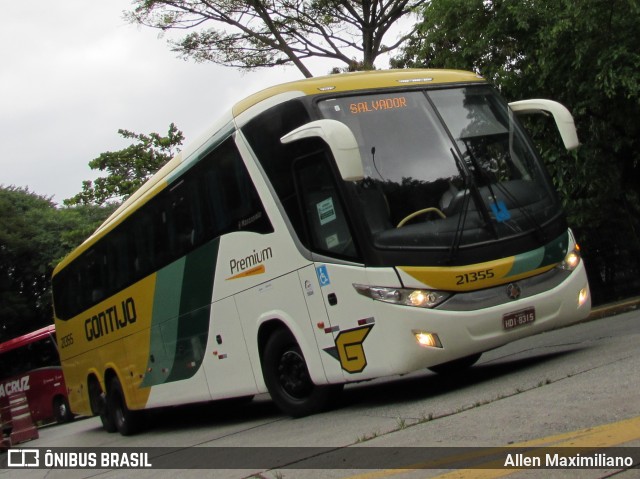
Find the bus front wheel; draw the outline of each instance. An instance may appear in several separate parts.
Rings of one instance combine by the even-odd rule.
[[[316,386],[310,376],[305,359],[299,346],[289,331],[282,329],[277,329],[269,338],[265,346],[262,358],[262,367],[265,383],[274,402],[285,413],[294,417],[301,417],[322,411],[328,408],[342,389],[343,385]]]
[[[121,435],[126,436],[134,434],[140,429],[140,412],[130,410],[127,406],[120,382],[116,376],[111,381],[107,396],[107,414],[109,419]]]

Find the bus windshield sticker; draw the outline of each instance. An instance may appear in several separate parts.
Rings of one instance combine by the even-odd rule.
[[[336,219],[336,214],[332,198],[330,197],[316,204],[320,225],[324,225]]]
[[[313,286],[311,282],[312,281],[306,280],[304,284],[304,286],[307,296],[311,296],[315,293],[314,292]]]
[[[491,203],[491,209],[495,217],[498,222],[503,222],[507,221],[511,219],[511,215],[504,202],[502,201],[499,201]]]
[[[325,238],[327,248],[330,249],[337,247],[339,244],[339,239],[337,234],[333,234]]]

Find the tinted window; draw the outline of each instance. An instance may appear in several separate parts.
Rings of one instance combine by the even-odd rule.
[[[304,238],[304,223],[296,194],[293,173],[293,161],[304,153],[301,148],[301,142],[285,145],[281,143],[280,139],[289,132],[309,122],[310,118],[304,106],[298,101],[292,101],[274,107],[257,117],[241,129],[259,160],[290,220],[299,237]]]
[[[211,240],[225,234],[240,230],[269,234],[273,229],[240,155],[232,139],[228,139],[207,155],[192,168],[143,206],[56,276],[53,281],[56,315],[65,321]]]

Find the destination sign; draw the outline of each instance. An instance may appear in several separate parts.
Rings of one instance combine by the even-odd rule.
[[[349,108],[350,113],[355,115],[359,114],[377,112],[387,110],[401,109],[407,107],[407,99],[403,96],[389,98],[375,99],[366,101],[350,103]]]

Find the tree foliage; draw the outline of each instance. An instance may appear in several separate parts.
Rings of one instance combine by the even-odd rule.
[[[50,278],[55,264],[77,245],[106,218],[110,211],[93,206],[83,206],[75,208],[58,209],[51,199],[29,191],[27,188],[0,187],[0,342],[53,322],[50,288]]]
[[[385,40],[394,24],[428,0],[135,0],[135,9],[126,15],[131,22],[164,30],[184,30],[189,32],[179,40],[170,42],[173,50],[186,58],[245,69],[294,64],[305,77],[312,77],[311,73],[305,65],[304,60],[314,57],[336,60],[347,71],[373,69],[377,58],[396,49],[415,32],[413,28],[386,44]]]
[[[422,10],[424,18],[417,34],[408,45],[401,57],[395,59],[394,66],[410,66],[459,68],[477,71],[497,85],[509,100],[528,98],[550,98],[565,104],[573,113],[582,145],[574,154],[568,154],[562,150],[551,122],[532,120],[526,123],[543,154],[556,186],[560,192],[572,226],[577,229],[589,257],[587,263],[593,288],[605,283],[615,284],[617,291],[599,299],[616,299],[639,286],[640,260],[640,128],[640,62],[640,4],[634,0],[528,0],[520,2],[505,0],[434,0]]]
[[[115,152],[105,152],[89,162],[91,169],[107,172],[107,176],[101,177],[94,181],[88,180],[83,182],[82,191],[70,199],[63,200],[66,206],[83,205],[104,205],[109,202],[119,202],[133,193],[151,176],[172,158],[185,138],[172,122],[165,137],[157,133],[142,134],[120,129],[117,133],[126,139],[132,139],[137,141],[126,148]]]
[[[138,141],[121,151],[104,153],[89,163],[92,168],[108,172],[108,176],[100,178],[93,183],[88,181],[83,183],[83,191],[65,202],[67,207],[59,208],[51,199],[32,192],[25,188],[0,186],[0,342],[54,322],[51,295],[51,276],[56,264],[88,237],[117,208],[118,202],[113,200],[129,195],[170,159],[183,140],[183,134],[171,123],[166,137],[153,132],[149,135],[138,134],[125,130],[118,130],[121,136]]]
[[[640,5],[634,0],[591,0],[580,2],[565,0],[530,0],[519,2],[504,0],[433,0],[423,11],[424,19],[417,34],[401,56],[394,61],[394,66],[410,66],[459,68],[477,71],[497,85],[509,100],[540,97],[556,99],[572,110],[583,146],[574,155],[560,152],[547,132],[549,125],[531,123],[534,133],[541,134],[544,155],[574,223],[578,225],[597,225],[607,218],[606,211],[626,205],[636,215],[640,188],[640,122],[628,121],[640,115],[640,51],[637,46],[640,40]]]

